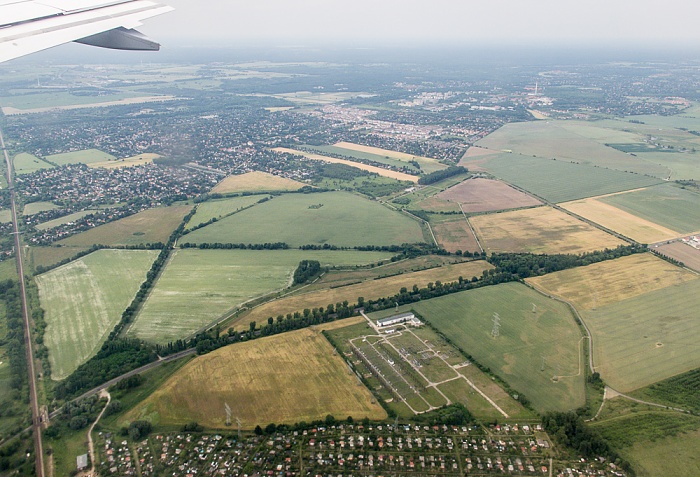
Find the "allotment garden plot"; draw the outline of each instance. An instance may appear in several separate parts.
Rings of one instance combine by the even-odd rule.
[[[183,241],[193,243],[250,243],[285,242],[294,247],[309,244],[322,245],[326,244],[339,246],[382,245],[423,242],[423,234],[419,222],[377,203],[347,192],[329,192],[306,194],[286,194],[233,215],[189,234]]]
[[[623,241],[576,218],[550,207],[540,207],[495,214],[477,216],[469,218],[484,249],[491,252],[522,252],[555,254],[560,253],[576,254],[609,248],[614,248],[625,243]]]
[[[48,346],[53,379],[63,379],[96,352],[120,318],[123,311],[131,302],[158,252],[153,251],[101,250],[46,273],[36,277],[42,309],[46,311],[45,318],[47,325],[43,342]]]
[[[521,405],[487,377],[458,351],[426,326],[398,325],[377,332],[365,324],[335,330],[330,333],[331,339],[340,349],[351,366],[389,406],[402,416],[409,416],[426,412],[440,406],[459,402],[467,406],[472,413],[481,418],[503,418],[521,416],[524,411]],[[370,317],[374,321],[377,317],[373,313]]]
[[[127,334],[154,342],[162,343],[186,337],[226,315],[249,300],[289,286],[293,272],[301,260],[317,260],[323,265],[361,265],[373,263],[389,258],[392,254],[383,252],[278,250],[268,251],[180,249],[175,251]]]
[[[413,304],[412,308],[478,362],[487,367],[528,398],[537,411],[574,409],[584,404],[584,369],[582,336],[568,307],[562,303],[547,298],[522,284],[508,283],[458,293]]]
[[[304,421],[309,422],[323,419],[329,414],[342,419],[349,416],[359,419],[366,417],[375,420],[384,419],[388,416],[320,332],[323,326],[312,329],[305,329],[225,347],[200,357],[189,363],[126,417],[125,422],[147,416],[157,424],[179,426],[194,421],[211,428],[224,428],[226,417],[224,409],[228,403],[234,416],[240,418],[244,429],[251,429],[258,425],[264,426],[269,423],[288,424]]]

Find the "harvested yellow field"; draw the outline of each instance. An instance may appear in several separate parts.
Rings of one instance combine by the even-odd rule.
[[[409,181],[417,183],[418,177],[416,176],[382,168],[348,160],[339,159],[325,156],[318,154],[286,148],[279,147],[272,150],[281,153],[286,153],[303,156],[308,159],[324,161],[330,163],[337,163],[346,165],[378,174],[378,175],[404,181]]]
[[[554,254],[559,253],[578,254],[608,248],[614,248],[625,242],[584,222],[550,207],[539,207],[502,213],[476,216],[469,219],[485,250],[489,252],[521,252]]]
[[[228,176],[213,188],[211,192],[223,194],[242,192],[290,191],[294,191],[299,189],[305,185],[305,184],[289,179],[263,172],[255,171],[243,174]]]
[[[209,428],[225,428],[224,405],[228,404],[245,429],[251,429],[258,425],[264,426],[269,423],[286,424],[323,419],[329,414],[341,419],[351,416],[356,419],[367,417],[374,420],[384,419],[388,416],[319,331],[325,328],[320,324],[315,330],[304,329],[228,346],[193,360],[174,375],[149,397],[125,416],[125,422],[145,418],[156,424],[178,426],[194,421]]]
[[[696,279],[698,276],[686,270],[671,264],[649,253],[644,253],[558,272],[539,277],[527,278],[526,282],[545,292],[565,299],[571,302],[580,310],[591,310],[627,299],[643,295],[650,292]]]
[[[406,161],[416,160],[420,163],[426,163],[441,164],[437,159],[421,156],[417,156],[406,153],[384,149],[376,147],[368,146],[347,142],[338,142],[333,146],[355,151],[384,156],[401,161],[408,162]]]
[[[600,201],[595,197],[561,204],[562,207],[591,221],[641,243],[653,243],[672,239],[682,235],[678,232],[667,228]]]
[[[130,167],[152,163],[154,159],[161,157],[159,154],[151,153],[138,154],[140,155],[127,158],[110,161],[98,162],[88,164],[88,167],[95,168],[99,168],[112,169],[124,167]]]
[[[445,283],[458,280],[461,275],[466,281],[475,276],[481,276],[482,271],[494,268],[484,260],[447,265],[441,267],[374,280],[368,280],[362,283],[290,296],[266,303],[253,309],[247,314],[239,318],[232,324],[238,329],[247,328],[250,322],[264,323],[268,318],[295,312],[301,312],[306,308],[325,307],[329,304],[347,301],[352,304],[357,302],[357,298],[361,296],[368,300],[381,298],[398,293],[403,286],[411,290],[414,284],[424,288],[429,283],[439,280]]]

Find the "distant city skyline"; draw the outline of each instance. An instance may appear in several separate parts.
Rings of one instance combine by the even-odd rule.
[[[146,21],[142,30],[162,42],[176,46],[191,45],[229,46],[230,42],[301,46],[323,43],[340,43],[363,46],[379,43],[391,45],[410,43],[452,43],[456,45],[532,43],[557,46],[563,44],[605,46],[658,46],[689,45],[700,41],[700,31],[695,26],[700,13],[700,5],[683,0],[668,0],[662,4],[648,0],[590,0],[586,3],[567,0],[494,0],[486,2],[443,0],[422,1],[412,0],[356,0],[352,2],[335,0],[262,0],[254,1],[208,0],[201,2],[186,0],[157,0],[177,8],[174,12]]]

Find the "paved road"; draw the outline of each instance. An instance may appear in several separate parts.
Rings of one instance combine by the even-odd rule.
[[[4,138],[0,129],[0,145],[3,150],[7,167],[7,180],[10,192],[14,239],[15,243],[15,254],[19,278],[21,302],[25,328],[24,334],[28,372],[29,391],[32,414],[32,425],[35,453],[36,477],[44,477],[44,457],[41,430],[41,420],[36,387],[36,376],[30,329],[30,321],[26,297],[25,280],[23,271],[21,245],[16,206],[11,162],[4,142]]]

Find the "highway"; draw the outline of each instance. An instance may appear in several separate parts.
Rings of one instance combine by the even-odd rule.
[[[25,279],[23,270],[19,224],[17,218],[16,202],[11,162],[5,145],[4,138],[0,129],[0,145],[3,151],[7,168],[7,180],[10,192],[15,254],[19,278],[20,292],[24,322],[24,334],[28,374],[29,394],[32,413],[32,425],[35,454],[36,477],[44,477],[44,457],[41,430],[41,420],[36,387],[36,376],[30,328],[30,321],[26,298]]]

